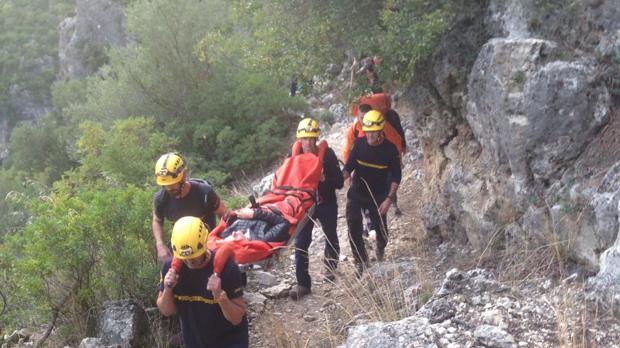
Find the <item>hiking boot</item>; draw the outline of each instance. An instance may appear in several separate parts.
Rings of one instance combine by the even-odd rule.
[[[335,281],[336,275],[335,275],[333,270],[329,268],[327,269],[325,269],[323,273],[323,278],[328,281],[333,282]]]
[[[289,292],[289,295],[291,299],[296,301],[311,293],[310,289],[304,286],[299,285],[295,285]]]
[[[366,268],[364,264],[363,263],[359,263],[355,265],[356,268],[355,275],[357,279],[361,279],[363,275],[365,268]]]
[[[382,262],[384,261],[384,257],[385,253],[384,249],[377,248],[376,251],[376,258],[378,262]]]

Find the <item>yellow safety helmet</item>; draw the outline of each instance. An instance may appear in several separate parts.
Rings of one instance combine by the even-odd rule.
[[[155,168],[156,181],[158,185],[166,186],[178,183],[184,180],[184,174],[187,169],[187,166],[184,158],[178,153],[168,153],[161,156],[157,162]]]
[[[207,249],[207,242],[209,231],[200,218],[191,216],[181,217],[174,225],[171,238],[172,249],[175,257],[179,259],[191,259],[203,255]]]
[[[383,117],[382,113],[376,110],[371,110],[366,113],[363,117],[362,124],[362,130],[366,132],[367,131],[380,131],[384,129],[385,121],[384,117]]]
[[[306,118],[299,122],[296,134],[296,138],[318,138],[320,134],[320,129],[318,121],[314,119],[310,118]]]

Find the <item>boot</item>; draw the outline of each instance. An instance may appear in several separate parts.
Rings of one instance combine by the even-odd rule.
[[[299,285],[296,285],[289,291],[289,295],[292,300],[296,301],[311,293],[310,289],[304,286]]]
[[[355,275],[358,280],[362,278],[363,276],[364,270],[365,272],[366,267],[364,263],[356,263],[355,267],[356,267]]]
[[[382,262],[384,261],[384,257],[385,253],[384,249],[380,248],[377,248],[376,251],[376,256],[377,262]]]
[[[323,273],[323,278],[328,281],[333,282],[335,281],[336,276],[331,268],[330,269],[329,267],[325,269]]]

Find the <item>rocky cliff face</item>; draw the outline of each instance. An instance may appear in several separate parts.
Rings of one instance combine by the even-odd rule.
[[[461,14],[458,23],[444,39],[433,57],[420,70],[420,82],[409,91],[408,98],[415,110],[413,121],[424,151],[427,174],[425,224],[428,231],[448,237],[466,240],[480,250],[499,240],[518,241],[532,247],[558,243],[566,254],[592,272],[612,269],[601,262],[613,262],[620,249],[613,247],[602,260],[601,253],[613,246],[618,234],[618,218],[620,150],[617,138],[619,109],[618,82],[620,78],[620,0],[563,2],[552,0],[484,1]],[[620,275],[607,275],[605,279],[620,279]]]
[[[57,78],[62,79],[82,78],[95,72],[106,60],[105,50],[112,46],[122,46],[127,44],[128,40],[126,32],[126,19],[122,5],[122,0],[77,0],[75,16],[66,18],[59,26],[60,31],[58,57],[45,56],[37,59],[33,62],[23,62],[30,65],[33,74],[58,71]],[[51,111],[53,106],[50,92],[43,95],[36,95],[31,91],[15,82],[9,89],[9,106],[0,109],[0,115],[11,113],[15,115],[10,121],[8,116],[2,118],[0,122],[0,162],[7,154],[3,152],[9,139],[11,130],[15,123],[22,120],[36,120]]]
[[[94,73],[105,60],[105,50],[111,46],[123,46],[127,43],[126,26],[126,18],[120,0],[77,0],[75,16],[66,18],[60,25],[59,54],[59,79],[81,78]]]
[[[37,93],[22,84],[18,81],[10,84],[8,91],[8,104],[0,106],[0,163],[8,155],[6,149],[9,139],[11,130],[17,121],[24,120],[36,120],[52,110],[52,102],[50,93]],[[50,56],[45,56],[32,60],[21,59],[20,64],[26,67],[21,70],[29,70],[31,74],[36,75],[48,73],[56,68],[56,59]]]

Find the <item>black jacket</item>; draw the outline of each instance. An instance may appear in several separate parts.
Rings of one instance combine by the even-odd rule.
[[[325,180],[319,184],[318,189],[321,202],[329,202],[336,201],[336,197],[335,190],[343,188],[344,182],[343,175],[337,158],[333,150],[330,148],[325,152],[324,163],[324,169]]]

